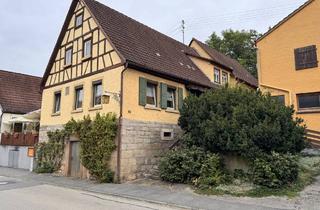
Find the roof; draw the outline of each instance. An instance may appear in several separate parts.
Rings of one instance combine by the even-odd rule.
[[[223,66],[228,67],[231,69],[234,76],[241,81],[246,83],[254,87],[258,87],[258,80],[252,75],[236,60],[229,57],[213,48],[210,47],[206,44],[194,38],[193,41],[194,41],[199,44],[202,49],[209,55],[213,62],[217,63]]]
[[[0,103],[2,107],[4,113],[24,114],[35,110],[40,109],[41,103],[41,97],[40,88],[41,78],[33,76],[12,72],[0,70]]]
[[[257,38],[256,42],[259,42],[275,30],[279,27],[284,23],[294,16],[310,4],[315,0],[309,0],[302,5],[287,16],[279,22],[273,27],[270,29],[258,39]]]
[[[143,69],[150,73],[155,73],[161,75],[167,76],[168,78],[180,80],[188,84],[194,84],[206,87],[214,87],[213,83],[206,76],[191,60],[186,54],[186,53],[198,55],[196,51],[188,46],[181,43],[139,22],[96,1],[92,0],[82,0],[86,5],[94,19],[96,20],[101,29],[110,40],[112,44],[124,62],[139,69]],[[70,9],[63,29],[56,46],[58,48],[62,38],[63,31],[67,28],[66,24],[71,18],[72,7],[75,7],[75,3],[78,0],[74,0]],[[50,71],[51,66],[53,63],[54,56],[51,58],[44,77],[42,85],[44,84]],[[57,50],[56,48],[53,54],[56,54]]]

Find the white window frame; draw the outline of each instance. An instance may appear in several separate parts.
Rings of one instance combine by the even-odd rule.
[[[221,83],[224,85],[228,83],[229,77],[228,73],[223,71],[222,70],[221,79]]]
[[[95,81],[97,82],[93,82],[92,87],[92,106],[94,107],[101,106],[102,104],[103,87],[102,81]],[[97,97],[101,97],[100,103],[99,104],[95,102],[97,101],[95,100]],[[96,87],[101,86],[101,91],[100,96],[98,94],[98,88]]]
[[[146,103],[148,106],[152,106],[157,107],[157,84],[155,84],[151,82],[147,82],[146,99],[147,97],[146,102]],[[155,104],[152,104],[148,103],[148,97],[153,97],[154,103]],[[150,89],[152,85],[152,89],[151,92],[148,91],[149,87]],[[152,93],[149,95],[147,94]]]
[[[83,56],[84,58],[88,58],[92,56],[92,39],[88,39],[84,41],[83,46]],[[89,42],[90,44],[90,45],[88,44]]]
[[[215,67],[214,70],[214,82],[218,84],[221,84],[221,73],[220,69]]]
[[[73,49],[71,48],[67,48],[65,54],[65,66],[68,66],[72,64],[72,59]]]
[[[75,110],[80,109],[84,108],[83,107],[84,91],[83,86],[78,86],[80,87],[76,87],[75,90],[75,99],[74,108]],[[81,102],[81,106],[79,106],[79,104],[80,100],[77,99],[82,99]],[[82,94],[81,96],[81,92],[82,90]]]
[[[170,107],[169,108],[168,103],[167,104],[167,109],[170,109],[175,110],[176,108],[176,89],[174,88],[168,87],[167,90],[167,102],[169,101],[173,101],[172,102],[173,107]]]
[[[55,92],[54,95],[54,104],[53,113],[56,114],[61,112],[61,101],[62,95],[60,90],[59,92]],[[58,103],[57,102],[57,98],[58,94],[60,97]]]
[[[83,22],[83,16],[84,18],[83,13],[82,13],[78,15],[76,15],[75,20],[75,27],[77,28],[81,26],[82,26]],[[79,22],[77,21],[80,20]]]

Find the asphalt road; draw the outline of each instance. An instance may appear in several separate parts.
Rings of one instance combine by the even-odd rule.
[[[141,210],[160,209],[162,210],[173,209],[168,207],[144,202],[111,196],[87,192],[83,191],[48,185],[47,184],[41,185],[31,181],[25,182],[21,180],[8,177],[0,177],[0,210],[7,210],[61,210],[106,210],[110,209],[115,210]]]

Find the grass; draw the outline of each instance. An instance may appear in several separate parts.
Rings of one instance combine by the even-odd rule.
[[[286,196],[292,198],[298,195],[300,191],[301,191],[307,186],[313,183],[316,176],[320,175],[320,156],[304,156],[306,157],[301,157],[299,162],[300,166],[299,176],[297,181],[289,186],[284,187],[279,189],[268,188],[254,185],[250,183],[246,180],[245,181],[237,180],[232,183],[233,184],[227,185],[221,185],[214,187],[203,189],[195,189],[195,193],[210,195],[229,195],[242,197],[241,196],[257,197],[278,196]]]

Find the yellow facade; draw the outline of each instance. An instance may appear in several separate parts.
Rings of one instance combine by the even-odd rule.
[[[296,70],[295,63],[295,57],[294,50],[300,48],[312,45],[316,45],[318,58],[320,53],[319,49],[320,43],[320,20],[319,16],[320,10],[320,0],[311,0],[301,9],[297,11],[284,21],[278,25],[270,32],[257,42],[258,52],[258,61],[259,85],[261,90],[265,92],[270,92],[273,96],[284,95],[286,105],[293,105],[297,112],[296,116],[304,119],[309,129],[320,131],[320,110],[299,110],[298,106],[297,95],[300,94],[320,92],[320,86],[319,67]]]
[[[123,117],[127,119],[133,120],[152,121],[164,123],[169,123],[176,124],[179,117],[179,112],[177,107],[176,110],[162,109],[160,107],[160,89],[159,84],[164,83],[171,87],[176,89],[181,88],[183,89],[184,98],[188,94],[184,84],[179,83],[148,74],[144,73],[131,69],[127,69],[124,74],[124,86],[123,109]],[[139,79],[140,77],[144,78],[150,81],[155,81],[157,84],[157,107],[145,106],[139,106]],[[176,105],[178,102],[178,96],[176,98]],[[177,90],[175,95],[177,96]]]

